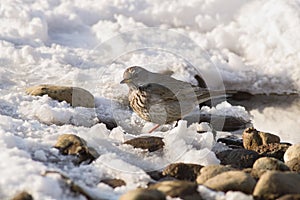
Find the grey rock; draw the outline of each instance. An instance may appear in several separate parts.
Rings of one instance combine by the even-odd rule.
[[[257,196],[261,198],[277,198],[286,194],[300,194],[300,175],[296,173],[292,172],[269,171],[267,171],[261,176],[261,177],[257,183],[253,193],[254,196]]]
[[[198,184],[202,184],[208,180],[209,179],[215,176],[224,172],[229,171],[235,170],[235,169],[229,166],[219,165],[209,165],[204,167],[200,170],[200,174],[197,178],[197,182]]]
[[[257,159],[253,165],[253,169],[262,170],[273,170],[284,171],[288,171],[290,170],[288,166],[287,166],[281,161],[277,159],[269,157],[264,157]]]
[[[207,180],[203,185],[214,190],[226,192],[229,191],[240,191],[247,194],[252,194],[253,191],[255,186],[256,182],[250,175],[244,172],[240,171],[228,171],[220,174],[212,178]]]

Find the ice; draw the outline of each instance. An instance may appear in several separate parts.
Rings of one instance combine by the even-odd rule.
[[[133,0],[111,1],[49,0],[27,1],[10,0],[1,2],[0,12],[0,157],[2,161],[0,165],[1,186],[0,199],[10,199],[18,192],[25,190],[32,194],[35,199],[84,199],[84,196],[75,196],[63,185],[60,175],[41,176],[45,170],[55,170],[63,173],[79,184],[95,198],[117,199],[122,193],[140,186],[144,187],[151,180],[146,171],[159,170],[173,162],[182,162],[206,165],[220,163],[214,154],[227,148],[215,142],[215,134],[207,123],[187,125],[185,121],[180,121],[177,127],[172,124],[162,126],[151,135],[162,137],[165,144],[164,150],[150,153],[122,143],[126,140],[141,136],[149,136],[148,131],[155,125],[141,119],[128,108],[127,94],[129,89],[120,83],[124,69],[133,65],[140,65],[154,72],[171,71],[170,76],[197,85],[194,74],[201,74],[211,89],[228,89],[270,94],[299,93],[300,87],[300,37],[300,25],[299,2],[295,0],[286,1],[282,0],[259,1],[255,0],[217,0],[211,1],[201,0],[185,1]],[[299,100],[282,107],[274,105],[256,108],[248,112],[241,106],[232,105],[228,102],[222,102],[214,107],[203,107],[200,111],[204,114],[231,116],[251,120],[257,129],[278,134],[284,142],[299,143]],[[74,108],[67,103],[53,100],[47,96],[37,97],[27,96],[24,91],[27,87],[39,84],[51,84],[83,87],[95,96],[96,109],[82,108]],[[78,135],[99,153],[100,157],[89,165],[75,167],[53,147],[59,135],[66,133]],[[207,199],[219,199],[252,198],[236,192],[213,192],[199,185],[199,191],[204,192]],[[100,182],[105,178],[122,178],[128,184],[115,190]],[[115,120],[118,126],[110,131],[101,121]],[[229,132],[217,132],[217,138],[233,134]],[[58,160],[66,163],[54,163]],[[258,102],[261,107],[265,102]]]

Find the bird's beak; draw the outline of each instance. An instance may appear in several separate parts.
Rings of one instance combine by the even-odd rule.
[[[124,79],[119,83],[122,84],[131,82],[131,79]]]

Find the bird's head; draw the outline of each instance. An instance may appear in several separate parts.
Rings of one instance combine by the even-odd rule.
[[[119,83],[124,84],[125,82],[128,86],[132,85],[137,86],[141,84],[143,82],[148,79],[148,75],[152,72],[150,72],[141,67],[137,66],[133,66],[126,69],[123,75],[123,80]]]

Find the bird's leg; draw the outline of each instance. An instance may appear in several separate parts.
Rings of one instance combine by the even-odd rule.
[[[150,130],[149,133],[151,133],[155,130],[161,125],[159,124],[158,124]]]

